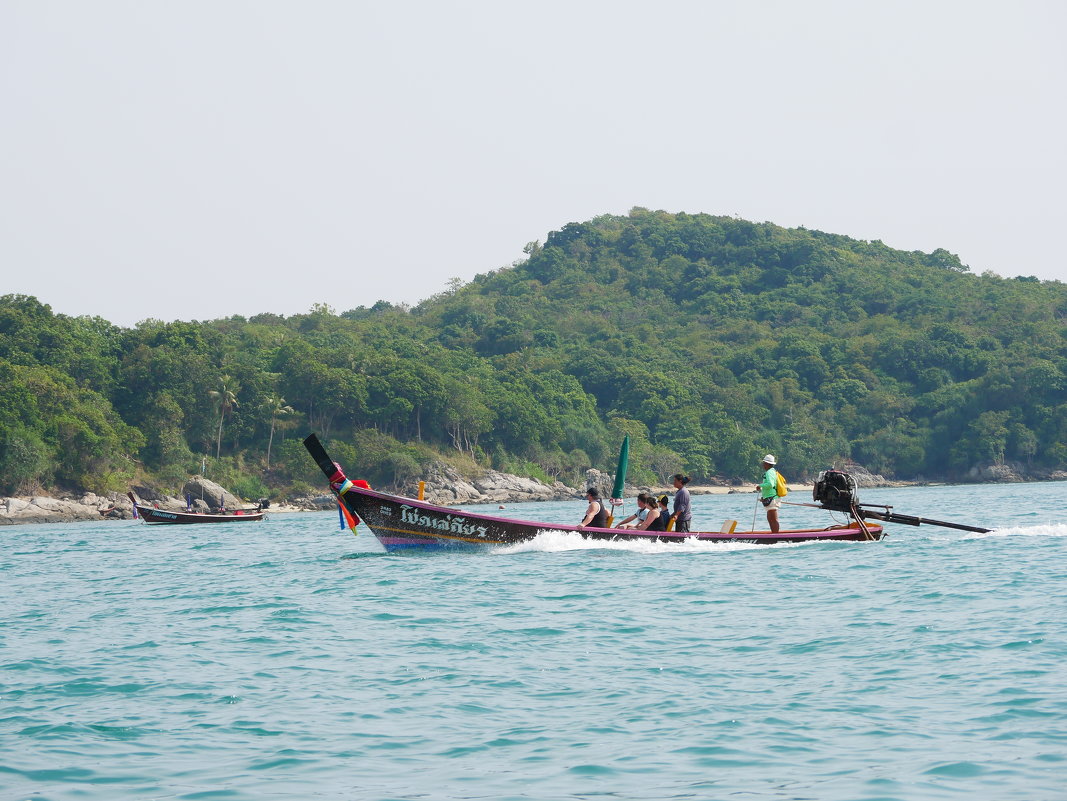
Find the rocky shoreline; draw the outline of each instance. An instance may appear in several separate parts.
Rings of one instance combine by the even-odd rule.
[[[111,519],[132,518],[132,504],[128,499],[113,493],[108,496],[99,496],[93,493],[88,493],[78,499],[70,496],[56,498],[48,496],[16,497],[0,498],[0,525],[10,525],[24,523],[53,523]]]
[[[596,486],[604,498],[610,495],[613,482],[612,475],[594,469],[587,471],[583,488],[571,487],[559,481],[547,485],[533,479],[488,470],[479,478],[465,478],[448,465],[438,463],[430,468],[426,476],[424,498],[428,503],[445,506],[476,504],[504,504],[536,501],[581,500],[587,487]],[[11,497],[0,498],[0,525],[133,519],[133,503],[121,493],[96,494],[86,493],[82,495]],[[220,486],[199,476],[185,484],[183,495],[192,498],[192,507],[201,511],[217,511],[221,506],[231,510],[250,506]],[[1012,466],[1000,465],[974,469],[968,477],[972,483],[1002,483],[1042,480],[1067,480],[1067,471],[1057,471],[1039,475],[1028,475]],[[269,504],[269,514],[332,510],[335,502],[332,495],[324,494]],[[943,483],[931,481],[893,481],[868,471],[860,465],[850,464],[842,468],[854,476],[860,488],[916,486]],[[186,501],[182,498],[168,496],[148,487],[131,488],[140,500],[170,511],[186,510]],[[755,483],[737,484],[724,481],[720,483],[688,486],[692,495],[752,493]],[[672,495],[673,487],[627,486],[624,495],[630,498],[642,491]],[[418,493],[417,481],[398,488],[399,494],[415,498]],[[811,490],[812,484],[789,483],[790,491],[802,494]]]

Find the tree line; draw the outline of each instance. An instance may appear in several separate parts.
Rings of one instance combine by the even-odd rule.
[[[631,435],[631,480],[650,483],[682,470],[697,479],[751,480],[758,456],[774,451],[791,479],[852,459],[888,477],[960,479],[974,465],[1016,462],[1036,473],[1067,467],[1067,285],[1056,282],[973,274],[948,251],[907,252],[834,234],[730,218],[638,210],[571,223],[526,247],[527,259],[449,288],[411,308],[383,302],[338,313],[325,303],[290,318],[272,314],[198,322],[145,321],[124,329],[97,317],[67,317],[26,295],[0,297],[0,490],[10,495],[53,486],[118,491],[137,479],[173,489],[201,469],[249,498],[307,491],[320,483],[299,439],[314,429],[351,471],[386,487],[411,482],[435,459],[576,483],[590,466],[611,471],[620,440]]]

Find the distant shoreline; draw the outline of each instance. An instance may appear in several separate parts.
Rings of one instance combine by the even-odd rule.
[[[68,496],[55,497],[44,495],[0,498],[0,526],[24,524],[43,524],[132,519],[132,505],[127,498],[116,493],[104,497],[88,493],[79,499]],[[1031,478],[1007,481],[1003,480],[955,482],[949,481],[895,481],[885,480],[874,483],[860,483],[861,492],[869,489],[1005,484],[1051,483],[1067,481],[1067,473],[1057,473],[1045,478]],[[300,503],[271,503],[267,515],[333,511],[333,501],[325,494],[316,498],[308,498]],[[512,497],[499,497],[483,500],[459,500],[438,504],[449,507],[478,505],[551,502],[562,498],[533,498],[522,492]],[[692,485],[687,488],[693,496],[741,494],[754,494],[756,485],[754,481],[748,484],[714,485]],[[633,499],[639,491],[650,491],[658,496],[664,494],[673,495],[673,487],[629,487],[624,497]],[[811,494],[813,483],[788,483],[790,494]],[[581,500],[581,491],[574,490],[574,500]]]

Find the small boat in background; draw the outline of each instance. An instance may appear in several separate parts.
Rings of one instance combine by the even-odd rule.
[[[268,514],[264,510],[269,502],[262,502],[254,508],[248,510],[242,509],[231,512],[206,513],[174,511],[161,509],[139,502],[132,492],[126,493],[133,504],[135,517],[139,517],[144,523],[179,524],[224,523],[233,522],[250,522],[262,520]]]

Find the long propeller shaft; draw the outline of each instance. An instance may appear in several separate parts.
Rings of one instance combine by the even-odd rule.
[[[859,508],[858,512],[864,519],[874,519],[886,522],[897,523],[906,525],[919,526],[924,524],[977,533],[989,533],[991,529],[944,521],[901,514],[889,511],[884,512],[867,509]]]

